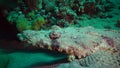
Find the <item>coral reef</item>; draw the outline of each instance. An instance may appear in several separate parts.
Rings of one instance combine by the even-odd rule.
[[[43,17],[39,17],[33,21],[32,25],[32,29],[37,30],[39,30],[46,22],[44,18]]]
[[[16,26],[18,30],[18,31],[23,32],[21,31],[31,29],[31,25],[29,23],[26,19],[27,18],[21,17],[19,17],[16,21]]]
[[[20,0],[15,2],[19,3],[18,4],[15,9],[8,10],[6,16],[8,20],[11,23],[15,23],[13,24],[17,23],[16,20],[20,19],[17,17],[21,16],[25,16],[23,17],[27,19],[25,20],[28,20],[29,24],[32,24],[30,25],[34,27],[32,29],[37,30],[41,29],[44,26],[46,28],[48,28],[48,26],[59,25],[57,26],[64,27],[71,26],[77,24],[82,23],[80,22],[79,21],[85,18],[82,18],[83,15],[87,15],[91,17],[95,17],[106,18],[110,16],[113,16],[111,15],[108,16],[106,12],[108,12],[112,11],[112,9],[114,5],[111,1],[105,0],[86,0],[80,1],[82,0]],[[35,22],[38,18],[38,17],[42,17],[46,20],[45,24],[46,25],[41,25],[39,21],[39,24]],[[24,26],[19,29],[22,29],[27,28]],[[40,25],[41,26],[37,26],[36,24]],[[34,24],[35,24],[35,25],[31,25]],[[26,23],[25,21],[24,23]],[[28,28],[30,29],[32,28]]]
[[[42,0],[22,0],[26,5],[28,8],[28,9],[32,10],[41,9],[42,7]]]
[[[116,21],[118,22],[115,24],[115,26],[120,28],[120,19]]]
[[[120,5],[119,0],[67,0],[14,0],[10,2],[10,0],[6,0],[11,4],[15,4],[11,6],[7,5],[4,7],[3,5],[9,3],[4,3],[4,1],[0,1],[0,6],[2,3],[2,7],[0,7],[1,11],[0,10],[0,14],[2,10],[4,14],[3,15],[13,27],[17,28],[16,33],[20,32],[22,32],[18,34],[19,39],[24,43],[20,44],[23,46],[17,46],[13,49],[25,49],[33,49],[50,50],[54,52],[56,51],[58,55],[58,52],[65,54],[67,54],[67,58],[68,62],[67,63],[51,65],[55,68],[73,68],[71,67],[80,68],[120,68],[120,30],[111,30],[114,29],[120,29],[120,19],[118,19],[120,16],[119,11],[120,13]],[[9,61],[9,58],[5,55],[0,55],[0,60],[4,61],[3,62],[2,64],[0,61],[0,67],[5,67]],[[45,57],[33,56],[36,58],[37,62],[41,62],[46,63],[49,58],[45,60],[41,60],[41,58],[47,58]],[[18,67],[23,68],[23,66],[17,66],[15,62],[11,62],[10,66],[14,66],[11,68]],[[28,63],[29,65],[34,64],[34,60],[32,62]],[[17,59],[18,59],[18,55],[14,56],[11,58],[15,57]],[[98,28],[104,28],[106,29],[96,29]],[[11,59],[12,60],[16,62],[15,59]],[[47,68],[49,66],[42,66]],[[23,60],[24,61],[24,57],[22,61],[21,59],[21,64]],[[35,60],[36,59],[32,58],[30,59]],[[52,58],[53,61],[56,58]],[[84,26],[88,26],[89,27],[84,27]],[[20,56],[19,56],[20,59],[22,57]],[[25,59],[29,59],[27,58],[29,57],[25,58]],[[19,61],[18,64],[20,63]],[[27,65],[26,63],[25,66]]]
[[[111,50],[115,48],[116,49],[120,49],[119,44],[120,46],[119,40],[120,42],[120,31],[114,30],[103,29],[103,30],[92,28],[94,27],[88,27],[80,28],[72,27],[61,29],[56,27],[56,28],[55,30],[55,26],[54,29],[48,30],[43,31],[45,30],[39,31],[28,30],[21,32],[23,33],[18,34],[19,39],[22,41],[24,41],[33,46],[39,48],[47,49],[55,51],[62,52],[68,54],[68,60],[71,61],[75,60],[76,59],[81,59],[86,57],[96,52],[97,51],[102,49],[107,50]]]

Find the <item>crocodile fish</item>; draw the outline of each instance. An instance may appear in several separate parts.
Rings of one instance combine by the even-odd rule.
[[[25,42],[31,46],[39,48],[47,49],[60,52],[65,53],[68,55],[68,60],[71,61],[72,61],[76,59],[81,59],[86,57],[98,51],[99,50],[105,50],[120,49],[120,31],[118,30],[102,29],[97,29],[93,27],[89,26],[90,27],[73,27],[61,28],[57,26],[53,26],[51,29],[47,30],[42,30],[38,31],[32,30],[26,30],[21,33],[18,34],[18,36],[20,40]]]

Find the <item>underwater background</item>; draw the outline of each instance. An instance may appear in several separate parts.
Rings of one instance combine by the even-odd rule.
[[[96,29],[117,30],[115,31],[120,32],[120,0],[0,0],[0,68],[55,68],[56,65],[64,63],[68,63],[67,59],[67,54],[65,53],[61,53],[56,51],[52,51],[47,49],[32,47],[27,44],[26,43],[26,42],[20,40],[20,38],[18,38],[18,33],[21,33],[26,30],[32,30],[37,31],[48,30],[52,28],[52,26],[56,25],[63,29],[65,28],[72,27],[81,28],[88,27],[90,26],[95,28]],[[85,67],[70,66],[64,66],[62,67],[56,67],[59,68],[83,68]],[[94,67],[86,67],[84,68],[102,68],[100,67],[96,67],[92,66]],[[118,64],[119,62],[119,67],[115,67],[117,68],[120,68],[120,61],[119,59]],[[120,38],[120,34],[116,37]],[[109,67],[105,67],[103,68],[107,68]]]

